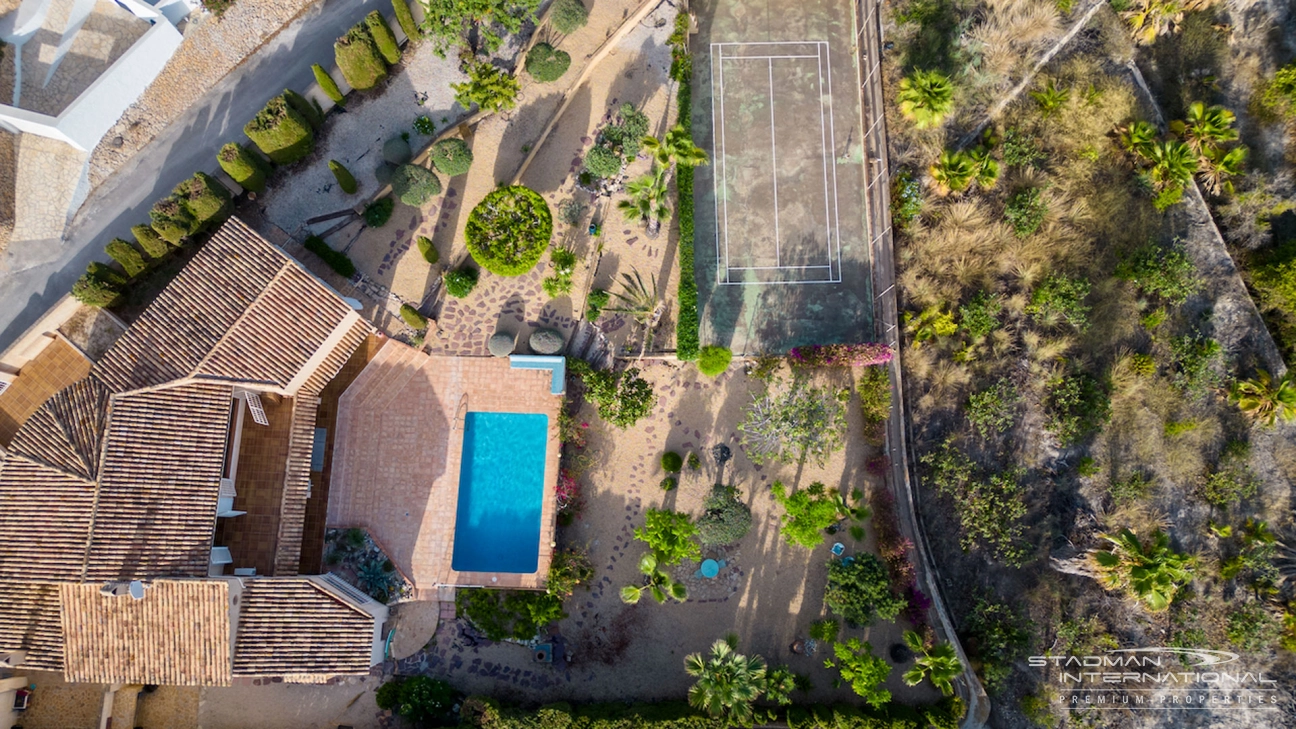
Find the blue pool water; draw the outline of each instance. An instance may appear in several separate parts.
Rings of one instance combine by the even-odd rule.
[[[548,416],[543,414],[468,412],[465,417],[452,565],[455,571],[514,573],[534,573],[537,569],[548,433]]]

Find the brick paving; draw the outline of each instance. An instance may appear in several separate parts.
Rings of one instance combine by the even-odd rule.
[[[546,370],[514,370],[505,359],[429,356],[393,341],[380,351],[340,399],[327,521],[329,528],[363,527],[414,585],[416,599],[437,600],[437,585],[488,585],[498,587],[538,588],[549,567],[555,524],[554,504],[560,451],[557,421],[561,398],[550,394],[551,374]],[[469,411],[542,413],[550,417],[538,567],[536,573],[520,574],[457,572],[451,566],[464,415]]]
[[[80,351],[60,338],[56,338],[39,354],[24,366],[19,375],[0,396],[0,445],[7,448],[23,423],[51,396],[89,374],[92,363]]]

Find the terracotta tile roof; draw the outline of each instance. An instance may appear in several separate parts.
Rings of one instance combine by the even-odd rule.
[[[295,399],[289,444],[289,451],[282,495],[273,573],[278,577],[298,574],[307,501],[311,491],[310,470],[317,410],[320,402],[318,397],[300,396]]]
[[[98,473],[101,439],[108,407],[108,391],[93,378],[86,378],[65,388],[50,398],[30,416],[11,444],[10,450],[72,476],[93,481]]]
[[[229,585],[223,580],[159,580],[149,583],[142,599],[137,600],[128,595],[104,595],[99,584],[64,584],[60,586],[62,606],[61,620],[64,644],[64,670],[65,680],[96,683],[131,683],[177,685],[230,685],[230,646]]]
[[[83,570],[94,508],[95,484],[34,461],[20,454],[11,453],[0,466],[0,546],[0,578],[21,580],[78,579]]]
[[[0,580],[0,655],[15,650],[27,650],[28,654],[20,666],[30,669],[60,671],[63,667],[63,644],[60,619],[60,597],[58,584]]]
[[[104,447],[103,469],[83,580],[121,580],[163,576],[203,576],[207,574],[223,465],[233,387],[215,383],[197,383],[115,397]]]
[[[375,330],[372,324],[363,319],[358,319],[338,344],[302,386],[301,393],[313,396],[319,395],[323,390],[337,375],[355,351]]]
[[[158,385],[188,376],[211,377],[286,387],[353,311],[338,296],[300,268],[290,257],[278,250],[237,219],[231,217],[95,367],[104,380],[119,391]]]
[[[369,672],[374,635],[374,617],[306,578],[266,578],[247,581],[241,600],[238,631],[232,670],[236,676],[282,676],[293,682],[318,682],[337,675],[365,675]]]
[[[17,377],[0,395],[0,447],[9,447],[18,430],[36,410],[50,398],[64,388],[84,378],[90,371],[92,362],[80,351],[61,337],[55,337],[43,350],[21,368]]]

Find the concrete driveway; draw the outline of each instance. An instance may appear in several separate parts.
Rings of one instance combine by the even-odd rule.
[[[102,249],[112,237],[130,238],[129,227],[148,221],[148,212],[154,202],[169,193],[174,186],[198,170],[211,171],[216,168],[215,155],[224,142],[244,139],[241,129],[270,98],[288,88],[304,90],[313,83],[311,63],[331,64],[335,39],[374,8],[389,14],[391,5],[384,0],[325,0],[316,4],[201,97],[186,112],[108,180],[91,193],[60,240],[15,241],[0,260],[0,351],[9,346],[72,286],[92,260],[108,260]]]

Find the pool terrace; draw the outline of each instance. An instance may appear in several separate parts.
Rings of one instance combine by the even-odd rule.
[[[556,517],[554,505],[560,450],[557,420],[562,398],[551,393],[553,378],[551,370],[515,368],[504,358],[430,356],[389,340],[340,397],[333,446],[326,524],[330,527],[364,527],[414,586],[416,599],[438,600],[438,585],[539,588],[549,567]],[[452,567],[465,419],[468,412],[529,413],[548,415],[537,571],[528,574],[457,571]]]

